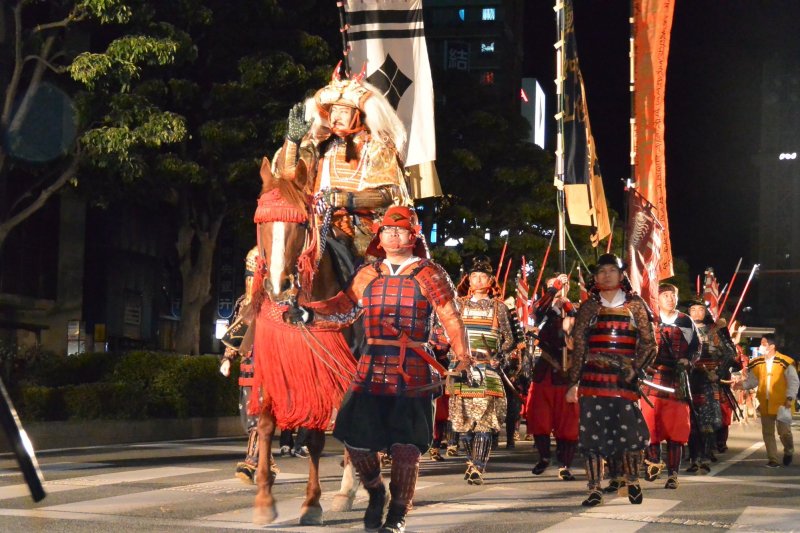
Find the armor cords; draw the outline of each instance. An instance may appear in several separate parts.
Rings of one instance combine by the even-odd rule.
[[[382,487],[383,483],[381,472],[381,461],[377,452],[372,452],[366,449],[352,447],[348,445],[345,445],[351,461],[363,484],[366,490],[375,490]]]
[[[618,480],[622,478],[621,460],[618,456],[607,457],[606,461],[609,479],[614,480]]]
[[[585,456],[586,470],[588,481],[587,485],[590,491],[600,490],[600,486],[603,479],[604,464],[604,460],[600,455],[594,454],[589,454]]]
[[[602,307],[598,312],[597,319],[588,336],[588,354],[581,377],[579,389],[581,396],[620,397],[633,401],[638,401],[638,394],[634,387],[623,382],[624,375],[632,366],[636,353],[637,331],[634,325],[632,313],[627,307],[613,308]]]
[[[492,445],[492,432],[475,432],[472,447],[471,460],[473,465],[480,473],[484,472],[488,462]]]
[[[400,511],[403,515],[410,510],[415,490],[416,483],[419,471],[420,451],[414,444],[393,444],[390,449],[392,458],[391,480],[389,485],[391,495],[390,506],[396,512]]]

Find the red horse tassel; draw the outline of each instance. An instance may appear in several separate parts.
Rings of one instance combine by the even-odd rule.
[[[269,407],[275,418],[277,426],[282,428],[303,427],[310,429],[325,430],[329,427],[334,409],[338,408],[355,372],[356,362],[343,336],[339,331],[314,328],[304,330],[297,326],[284,323],[282,317],[287,308],[266,300],[262,305],[256,324],[255,341],[255,362],[254,389],[262,391],[262,405],[259,401],[259,394],[251,395],[248,409],[251,414],[259,414],[263,406]]]

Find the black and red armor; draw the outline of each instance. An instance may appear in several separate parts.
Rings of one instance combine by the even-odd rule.
[[[563,363],[562,351],[566,346],[566,337],[563,328],[563,320],[561,311],[551,305],[552,301],[547,301],[545,306],[537,306],[535,311],[536,323],[541,325],[538,334],[538,346],[546,355],[537,358],[531,373],[531,381],[535,383],[541,383],[549,373],[552,385],[567,385],[566,369],[560,367]],[[552,362],[556,363],[559,367],[554,366]]]
[[[670,323],[662,322],[656,326],[656,340],[658,344],[658,353],[649,370],[652,374],[652,382],[666,387],[679,389],[678,367],[678,360],[685,359],[690,363],[697,358],[701,345],[697,330],[691,318],[684,313],[678,312],[674,321]],[[675,398],[675,394],[651,387],[644,386],[642,391],[647,395],[665,398]]]
[[[625,378],[634,367],[637,339],[637,330],[627,302],[623,306],[614,308],[601,307],[597,313],[595,322],[590,328],[587,339],[588,351],[581,377],[579,391],[582,396],[621,397],[634,401],[638,399],[638,394],[634,385],[626,382]]]

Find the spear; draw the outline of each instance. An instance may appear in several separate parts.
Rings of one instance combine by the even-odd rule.
[[[729,332],[731,332],[734,324],[735,317],[748,290],[751,281],[755,273],[758,269],[760,265],[756,263],[751,270],[750,274],[748,278],[745,286],[737,304],[732,315],[730,319],[729,326]]]
[[[511,269],[512,259],[513,258],[509,258],[506,269],[502,287],[502,297],[505,298],[506,285],[508,276]]]
[[[532,293],[534,299],[537,293],[544,270],[548,259],[549,253],[551,249],[554,235],[555,237],[555,232],[552,233],[548,246],[544,255],[543,262],[538,274],[534,289]]]
[[[720,315],[723,312],[725,304],[727,301],[729,295],[732,290],[735,279],[741,266],[742,260],[741,256],[735,269],[732,277],[730,281],[726,286],[729,290],[725,295],[722,302],[719,306],[719,311]],[[723,287],[723,293],[725,290]]]
[[[507,233],[506,238],[501,254],[497,269],[497,279],[499,280],[500,275],[501,275],[504,258],[506,251],[508,243],[508,235]]]
[[[696,278],[696,293],[699,297],[701,295],[700,288],[700,275],[698,274]]]
[[[611,230],[609,234],[607,246],[606,253],[610,253],[611,251],[613,238],[613,234],[616,218],[614,217],[611,222]]]

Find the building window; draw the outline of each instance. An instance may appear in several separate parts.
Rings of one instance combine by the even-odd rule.
[[[482,42],[481,45],[480,49],[481,53],[494,53],[495,51],[495,42]]]
[[[461,21],[465,21],[465,8],[464,10],[463,8],[458,10],[458,16]]]
[[[492,21],[496,20],[496,12],[495,8],[483,8],[482,11],[482,20],[487,21]]]
[[[489,71],[482,73],[480,83],[483,85],[493,85],[495,81],[495,77],[494,72],[490,71]]]

